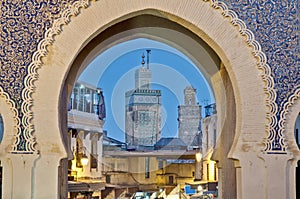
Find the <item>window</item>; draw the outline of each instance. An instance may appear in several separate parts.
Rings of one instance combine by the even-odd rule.
[[[110,183],[111,181],[111,176],[109,175],[104,176],[106,177],[106,183]]]
[[[92,105],[91,100],[92,102],[91,91],[91,90],[87,88],[86,87],[85,100],[86,112],[91,113]]]
[[[147,157],[145,159],[145,178],[150,178],[150,159],[151,158]]]
[[[207,180],[209,180],[209,164],[206,164],[207,168]]]
[[[163,160],[159,159],[161,160],[158,160],[158,169],[163,169]]]
[[[78,168],[82,168],[83,166],[81,162],[81,160],[83,156],[83,145],[81,139],[77,138],[76,143],[76,154],[75,152],[76,160],[76,167]]]
[[[174,183],[174,176],[169,176],[169,185],[173,185]]]
[[[84,105],[85,99],[85,95],[84,97],[85,92],[85,88],[82,84],[79,89],[79,101],[78,110],[81,111],[85,111],[85,103]]]
[[[214,164],[214,180],[217,181],[217,164]]]
[[[98,169],[98,161],[97,146],[97,137],[94,135],[91,142],[91,169]]]
[[[91,94],[93,98],[92,105],[93,103],[93,106],[91,112],[92,113],[97,113],[97,106],[98,100],[98,96],[97,92],[93,91],[92,90],[92,94]]]
[[[73,94],[72,101],[73,101],[72,105],[72,109],[78,109],[79,98],[78,87],[75,86],[73,90]]]

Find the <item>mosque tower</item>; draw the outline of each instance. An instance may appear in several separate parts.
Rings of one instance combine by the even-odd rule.
[[[202,117],[201,114],[201,106],[199,106],[196,102],[196,89],[191,86],[187,86],[184,90],[184,105],[182,105],[178,106],[178,118],[179,138],[187,144],[187,146],[197,145],[198,144],[194,143],[200,130],[200,122]]]
[[[127,91],[125,95],[126,99],[125,118],[126,118],[125,125],[126,132],[125,139],[129,147],[131,146],[137,148],[140,146],[152,146],[160,139],[161,135],[161,91],[151,89],[151,82],[152,74],[149,65],[149,58],[150,50],[147,50],[147,64],[145,67],[144,54],[142,56],[142,66],[135,71],[135,89],[133,90]]]

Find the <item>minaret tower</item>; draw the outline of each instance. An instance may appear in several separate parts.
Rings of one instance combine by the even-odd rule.
[[[141,61],[142,67],[135,71],[135,89],[147,89],[147,90],[151,89],[151,80],[152,76],[151,71],[149,68],[149,63],[147,63],[147,67],[144,66],[145,62],[144,59],[145,57],[143,53],[142,58],[142,63]],[[147,60],[149,59],[148,57]]]
[[[179,130],[179,138],[182,140],[189,146],[193,145],[193,142],[195,138],[199,132],[200,128],[201,112],[201,106],[199,106],[196,102],[196,89],[195,89],[191,86],[187,86],[184,90],[184,105],[178,106],[178,118],[179,124],[178,122]]]
[[[151,80],[152,76],[151,71],[149,65],[149,58],[150,50],[147,50],[147,66],[145,67],[144,53],[142,56],[142,66],[136,70],[135,75],[135,89],[126,92],[126,120],[125,124],[126,128],[126,135],[125,137],[127,145],[137,148],[144,146],[152,146],[160,139],[161,135],[161,91],[151,89]]]

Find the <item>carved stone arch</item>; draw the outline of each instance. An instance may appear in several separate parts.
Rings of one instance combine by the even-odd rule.
[[[0,145],[0,158],[3,157],[9,153],[12,152],[13,147],[16,143],[15,144],[16,140],[18,131],[18,125],[20,122],[18,119],[17,115],[17,111],[15,108],[13,101],[11,101],[6,93],[2,91],[1,86],[0,89],[0,115],[2,116],[4,127],[4,131],[2,141]]]
[[[92,2],[89,8],[83,11],[76,17],[71,19],[71,23],[63,27],[63,31],[56,37],[53,45],[48,47],[48,53],[43,60],[44,63],[39,71],[40,75],[34,99],[48,99],[49,93],[43,87],[42,82],[57,82],[57,85],[53,84],[50,89],[56,88],[51,98],[56,97],[56,103],[59,98],[58,88],[62,89],[63,82],[71,66],[73,60],[83,47],[86,44],[95,36],[106,28],[121,20],[130,16],[128,13],[134,14],[138,11],[140,15],[147,9],[157,10],[162,16],[179,24],[189,29],[201,38],[215,50],[221,59],[232,81],[234,91],[236,95],[237,109],[237,132],[239,133],[246,130],[241,129],[242,123],[241,118],[245,121],[257,121],[256,125],[260,126],[256,132],[251,129],[251,133],[259,135],[260,142],[265,135],[266,129],[265,130],[266,109],[265,105],[257,102],[265,101],[265,97],[263,89],[263,80],[259,75],[260,71],[256,64],[256,59],[253,55],[251,49],[246,42],[246,38],[240,35],[238,28],[233,26],[228,19],[223,17],[218,9],[213,9],[209,3],[198,1],[187,1],[185,7],[181,9],[176,9],[183,4],[179,1],[174,1],[170,6],[162,2],[155,4],[148,2],[138,3],[140,2],[125,3],[120,0],[118,8],[110,9],[109,18],[104,4],[100,2]],[[256,115],[254,116],[252,111],[246,108],[245,103],[248,106],[256,107]],[[44,70],[53,70],[44,77]],[[251,97],[255,92],[256,98]],[[34,108],[39,114],[40,110]],[[76,76],[79,74],[68,74]],[[41,93],[48,93],[44,95]]]
[[[289,99],[285,107],[285,115],[284,117],[286,118],[284,124],[281,125],[285,127],[284,132],[285,136],[287,145],[288,146],[287,150],[289,154],[289,159],[287,163],[287,167],[286,170],[288,174],[287,177],[287,181],[288,181],[287,185],[287,189],[289,193],[289,198],[296,198],[296,177],[297,179],[296,171],[298,169],[297,173],[298,171],[299,173],[298,161],[300,161],[300,151],[295,138],[295,124],[296,120],[300,113],[300,89],[298,89]],[[298,180],[299,183],[299,178]]]
[[[266,103],[265,87],[272,99],[272,85],[264,85],[265,81],[270,83],[268,74],[264,74],[266,69],[263,65],[266,61],[259,59],[259,65],[255,56],[261,55],[259,44],[253,39],[251,34],[236,18],[231,12],[225,12],[223,7],[216,9],[212,7],[210,2],[187,0],[188,1],[173,0],[171,4],[164,1],[156,2],[139,0],[123,1],[102,1],[90,2],[88,9],[82,9],[77,17],[71,17],[68,25],[62,27],[62,33],[59,27],[67,22],[55,25],[46,35],[49,39],[44,42],[42,52],[40,56],[42,63],[37,64],[40,69],[31,71],[37,72],[39,79],[35,82],[36,89],[32,97],[35,104],[32,108],[34,115],[35,133],[41,154],[42,159],[43,155],[54,154],[59,159],[67,156],[62,134],[62,117],[63,113],[59,108],[64,107],[61,103],[61,98],[71,91],[74,81],[89,62],[82,57],[83,63],[74,70],[73,62],[88,43],[107,28],[119,22],[134,16],[149,13],[149,9],[154,14],[176,23],[192,32],[207,43],[219,56],[227,72],[233,88],[236,110],[236,124],[231,130],[236,132],[230,156],[239,159],[245,151],[255,153],[263,149],[262,139],[267,136],[270,125],[265,126],[268,117],[273,115],[266,112],[272,113],[272,106]],[[41,181],[37,180],[36,189],[39,193],[44,192]],[[107,43],[108,47],[115,43]],[[273,103],[271,98],[267,103]],[[252,185],[260,189],[264,188]],[[264,180],[262,175],[260,180]]]
[[[286,137],[286,141],[288,148],[288,152],[292,154],[296,160],[300,160],[300,152],[299,148],[296,143],[294,131],[295,125],[296,120],[299,115],[300,111],[300,89],[298,89],[294,95],[287,101],[289,102],[288,105],[286,105],[285,109],[287,110],[286,119],[284,124],[281,125],[285,126],[285,128],[284,133]]]

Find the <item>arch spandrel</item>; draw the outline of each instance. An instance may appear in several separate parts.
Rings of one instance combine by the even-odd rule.
[[[254,135],[254,141],[261,142],[261,138],[266,136],[265,122],[266,118],[266,105],[260,102],[265,101],[267,104],[263,83],[267,81],[269,77],[265,75],[260,76],[264,68],[258,70],[257,65],[257,60],[253,54],[260,55],[259,48],[255,48],[257,42],[251,38],[251,34],[234,16],[224,17],[220,11],[226,12],[221,9],[214,9],[211,4],[203,1],[185,1],[183,9],[178,9],[183,5],[182,1],[173,1],[171,5],[164,2],[160,2],[155,5],[148,1],[118,2],[119,6],[111,9],[105,9],[108,2],[92,2],[87,9],[82,9],[79,15],[71,18],[71,22],[62,28],[62,32],[58,35],[59,31],[55,33],[48,32],[48,36],[54,41],[47,51],[42,51],[45,55],[43,59],[43,63],[38,71],[39,78],[36,91],[34,95],[35,106],[33,109],[36,116],[35,121],[37,134],[41,134],[43,123],[45,126],[45,121],[39,121],[45,109],[40,106],[48,107],[52,124],[58,124],[58,118],[57,105],[59,102],[60,90],[67,76],[73,76],[74,81],[78,74],[70,71],[71,66],[73,61],[86,44],[94,38],[99,33],[109,26],[131,13],[138,13],[143,14],[143,11],[150,9],[159,11],[166,19],[174,20],[175,22],[192,31],[210,45],[219,55],[224,63],[232,82],[236,98],[237,108],[237,132],[245,134],[249,136]],[[60,131],[56,128],[50,137],[43,137],[43,135],[36,135],[43,145],[45,138],[50,138]],[[245,121],[256,123],[256,128],[252,129],[245,124]],[[254,45],[254,50],[248,46],[249,43]],[[49,93],[49,82],[53,82],[52,84]],[[74,82],[70,81],[69,84],[71,87]],[[77,72],[81,70],[79,65]],[[238,141],[238,135],[235,140]],[[255,116],[253,109],[255,109]]]

